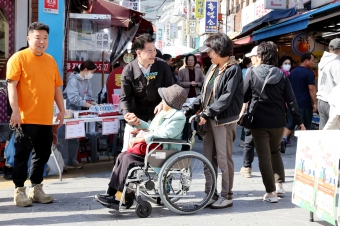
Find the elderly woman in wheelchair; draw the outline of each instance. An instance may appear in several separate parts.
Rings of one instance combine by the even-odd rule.
[[[206,206],[214,193],[216,182],[216,176],[210,163],[203,155],[190,151],[180,151],[191,149],[191,145],[190,138],[186,140],[182,140],[183,130],[184,132],[184,138],[190,136],[190,123],[186,123],[186,118],[181,109],[186,100],[186,91],[181,87],[176,84],[167,88],[160,88],[158,91],[162,98],[163,110],[156,115],[150,125],[141,120],[136,120],[134,124],[136,137],[130,141],[130,147],[127,152],[124,152],[119,155],[115,166],[112,172],[107,194],[103,195],[96,195],[94,199],[106,207],[118,210],[123,206],[130,209],[135,199],[137,203],[136,214],[140,217],[148,217],[151,213],[152,208],[149,201],[159,204],[161,201],[172,211],[182,214],[190,214],[198,211]]]

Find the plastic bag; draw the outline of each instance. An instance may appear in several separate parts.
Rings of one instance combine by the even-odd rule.
[[[61,154],[53,144],[51,150],[54,154],[55,155],[51,154],[49,159],[47,163],[48,167],[50,168],[49,175],[59,175],[59,172],[55,159],[56,158],[57,161],[60,169],[62,174],[63,172],[64,162]],[[55,158],[53,157],[55,156]]]
[[[6,143],[5,151],[6,161],[6,165],[13,167],[14,165],[15,148],[14,146],[15,136],[15,132],[13,132],[10,134],[10,138],[7,144]]]

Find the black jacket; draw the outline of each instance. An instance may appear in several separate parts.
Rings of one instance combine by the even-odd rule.
[[[152,120],[154,116],[154,108],[161,102],[161,98],[158,92],[158,88],[163,87],[170,87],[173,83],[172,73],[169,66],[162,59],[156,58],[154,64],[151,65],[150,73],[156,72],[157,74],[154,79],[147,80],[141,70],[138,64],[137,58],[124,67],[121,77],[121,86],[120,107],[124,115],[128,113],[135,113],[137,117],[145,121]]]
[[[286,126],[285,113],[285,102],[287,103],[288,107],[293,113],[294,122],[299,126],[301,123],[300,115],[297,103],[289,80],[280,69],[271,65],[261,64],[261,65],[252,69],[247,72],[244,82],[244,104],[249,101],[247,111],[252,112],[255,102],[259,97],[265,79],[269,72],[268,81],[261,95],[261,98],[254,113],[253,124],[251,125],[255,128],[278,128]]]
[[[214,82],[213,94],[211,98],[214,98],[214,102],[210,105],[205,108],[202,116],[206,118],[214,118],[217,125],[221,124],[225,124],[233,121],[237,121],[242,107],[243,101],[243,82],[241,68],[237,65],[233,59],[231,59],[232,65],[228,64],[231,62],[229,62],[220,70],[218,76]],[[203,106],[206,106],[204,98],[205,97],[206,85],[209,81],[214,72],[217,67],[216,65],[212,65],[207,74],[205,78],[204,84],[201,93],[190,108],[191,113],[195,113],[201,108],[201,104],[203,101]]]

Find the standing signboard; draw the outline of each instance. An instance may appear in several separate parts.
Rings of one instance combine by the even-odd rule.
[[[218,2],[216,1],[211,1],[207,0],[206,3],[205,12],[206,10],[205,19],[205,33],[217,33],[218,31]]]
[[[294,180],[292,194],[292,202],[302,208],[314,213],[322,219],[334,225],[337,218],[336,199],[338,176],[339,157],[340,143],[338,143],[336,137],[340,137],[340,131],[299,131],[295,133],[298,137]]]
[[[58,14],[58,8],[59,10],[58,4],[58,0],[44,0],[44,10],[42,10],[46,13]]]

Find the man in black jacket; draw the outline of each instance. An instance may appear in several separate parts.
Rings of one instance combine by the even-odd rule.
[[[147,122],[152,120],[155,114],[161,110],[161,98],[158,93],[158,88],[171,86],[173,83],[172,73],[169,66],[163,60],[156,57],[156,50],[154,40],[150,34],[144,34],[135,39],[132,47],[136,52],[137,58],[124,67],[121,77],[121,85],[120,108],[123,113],[125,120],[129,123],[137,122],[141,119]],[[122,151],[127,151],[130,136],[131,126],[127,124],[124,134],[124,146]]]

